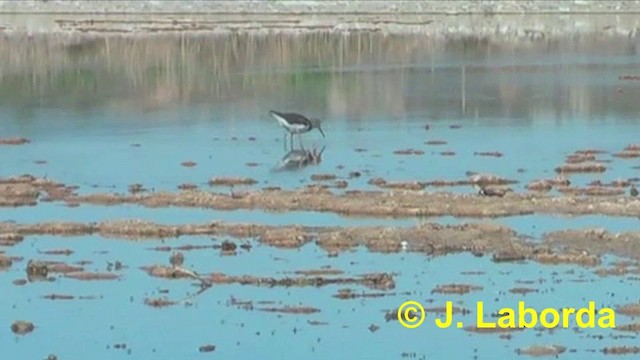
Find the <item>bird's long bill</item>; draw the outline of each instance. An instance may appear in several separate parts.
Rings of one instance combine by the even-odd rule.
[[[319,130],[323,137],[325,137],[325,135],[323,131],[320,127],[317,127],[318,131]]]

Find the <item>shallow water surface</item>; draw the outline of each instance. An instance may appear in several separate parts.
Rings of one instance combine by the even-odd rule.
[[[621,159],[611,155],[638,141],[640,82],[619,80],[621,75],[637,71],[640,61],[635,38],[541,40],[522,44],[510,40],[454,39],[437,41],[414,36],[388,38],[373,34],[344,37],[325,35],[292,37],[152,37],[127,40],[116,37],[76,43],[44,38],[27,42],[0,39],[0,137],[20,136],[32,141],[22,146],[0,146],[0,177],[28,174],[78,186],[78,193],[126,193],[131,184],[142,184],[149,192],[176,191],[180,184],[195,184],[202,189],[233,193],[268,187],[299,188],[316,182],[310,177],[315,174],[333,174],[349,183],[345,190],[376,189],[368,180],[466,180],[468,171],[496,174],[519,182],[511,187],[520,192],[530,180],[555,177],[566,156],[584,148],[606,151],[597,158],[607,161],[607,172],[570,176],[572,183],[578,187],[597,179],[603,182],[639,177],[640,159]],[[186,251],[184,267],[202,274],[218,273],[283,278],[299,270],[330,268],[345,271],[340,277],[356,277],[367,273],[394,272],[395,287],[384,296],[344,300],[332,296],[344,287],[352,288],[356,294],[385,292],[359,286],[259,287],[254,285],[217,284],[196,296],[197,281],[151,278],[140,267],[168,263],[170,253],[151,249],[160,245],[215,245],[226,239],[181,236],[179,239],[128,241],[89,236],[27,236],[23,242],[0,250],[16,259],[9,269],[0,271],[0,347],[11,359],[41,359],[52,353],[60,359],[198,359],[200,345],[215,344],[214,358],[280,358],[285,348],[293,359],[504,359],[517,357],[516,349],[533,345],[564,345],[563,359],[591,359],[606,357],[600,351],[607,346],[637,345],[636,333],[608,329],[533,329],[511,333],[508,338],[499,334],[476,334],[452,327],[443,331],[432,326],[410,330],[385,319],[385,313],[410,299],[422,302],[425,306],[444,306],[446,300],[472,311],[461,318],[466,326],[475,323],[476,301],[484,301],[486,318],[504,306],[515,306],[524,299],[529,307],[584,307],[592,299],[598,308],[638,302],[637,275],[599,277],[593,267],[543,266],[535,263],[496,263],[467,253],[433,258],[420,254],[369,254],[364,248],[331,256],[311,243],[298,249],[281,250],[254,243],[251,250],[223,257],[217,249]],[[558,217],[538,214],[483,220],[465,218],[366,219],[311,212],[221,211],[189,208],[144,208],[138,206],[82,206],[71,208],[61,203],[40,203],[34,207],[0,208],[0,220],[28,224],[50,221],[89,222],[134,218],[163,224],[199,224],[217,220],[271,225],[348,226],[413,226],[421,221],[451,223],[498,222],[538,241],[545,233],[569,228],[604,228],[612,232],[637,231],[637,219],[598,216]],[[326,138],[315,131],[302,136],[306,149],[324,149],[321,163],[294,171],[273,171],[285,154],[283,131],[268,115],[269,110],[295,111],[321,119]],[[80,281],[55,275],[55,281],[14,285],[14,280],[25,278],[28,260],[90,261],[85,271],[114,272],[122,276],[118,281]],[[222,176],[250,177],[258,181],[257,186],[209,187],[209,178]],[[444,295],[431,292],[437,285],[469,283],[482,289],[465,295]],[[278,314],[258,310],[258,307],[309,306],[321,310],[312,314]],[[18,336],[7,332],[11,322],[22,319],[35,323],[34,333]],[[160,309],[145,305],[144,299],[164,297],[183,303]],[[48,300],[40,297],[50,294],[74,294],[75,300]],[[43,254],[44,250],[73,249],[69,257]],[[426,188],[425,191],[474,191],[471,187]],[[531,288],[534,292],[518,296],[509,290],[517,287]],[[233,299],[252,302],[253,311],[234,304]],[[401,155],[398,150],[419,149],[423,154]],[[501,152],[501,157],[478,156],[477,152]],[[121,270],[109,269],[118,260],[126,267]],[[618,324],[636,321],[618,315]]]

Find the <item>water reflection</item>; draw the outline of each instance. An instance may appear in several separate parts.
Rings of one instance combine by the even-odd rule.
[[[15,37],[0,37],[0,104],[14,108],[16,120],[27,121],[34,117],[33,107],[51,107],[84,111],[104,107],[118,111],[143,110],[149,111],[195,105],[218,108],[216,114],[229,121],[262,116],[271,106],[302,109],[326,119],[346,118],[355,123],[369,117],[385,117],[393,119],[422,116],[432,119],[463,116],[471,119],[489,118],[528,122],[552,116],[559,121],[581,117],[596,120],[613,117],[629,117],[637,115],[637,93],[629,82],[620,81],[619,76],[637,67],[637,40],[622,36],[541,39],[525,42],[506,39],[436,38],[421,36],[390,36],[365,32],[348,35],[318,33],[295,36],[283,35],[236,35],[188,36],[170,35],[133,38],[101,36],[83,38],[35,37],[30,39]]]
[[[289,151],[280,161],[274,170],[277,171],[287,171],[298,170],[310,166],[318,165],[322,160],[322,155],[327,146],[323,146],[319,151],[315,147],[310,150],[296,149]]]

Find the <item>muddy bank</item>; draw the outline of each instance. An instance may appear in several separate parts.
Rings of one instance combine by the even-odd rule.
[[[574,249],[588,249],[590,253],[599,254],[613,253],[617,255],[624,256],[631,254],[636,258],[640,252],[640,232],[612,233],[604,229],[588,229],[586,230],[567,230],[550,233],[544,235],[544,241],[550,245],[555,246],[570,247]]]
[[[373,191],[352,190],[338,195],[323,187],[311,187],[297,190],[246,191],[240,195],[200,191],[193,191],[177,193],[164,192],[134,196],[117,194],[93,194],[81,196],[69,196],[63,200],[68,202],[107,205],[136,204],[147,207],[166,207],[170,206],[208,208],[220,210],[259,209],[274,211],[307,211],[330,212],[347,215],[411,217],[428,217],[445,216],[468,217],[499,217],[537,213],[542,214],[631,216],[636,217],[640,216],[640,201],[629,197],[619,196],[620,191],[606,192],[598,192],[592,197],[566,196],[546,196],[541,194],[521,193],[509,193],[502,197],[484,197],[474,194],[462,194],[443,192],[426,192],[401,190]]]
[[[547,242],[540,244],[532,243],[505,226],[490,224],[469,224],[455,225],[421,224],[415,227],[402,228],[388,227],[327,227],[275,226],[214,222],[209,224],[163,225],[140,220],[120,220],[89,224],[75,223],[52,223],[30,224],[0,223],[0,233],[27,235],[49,234],[67,236],[96,234],[106,237],[112,237],[124,239],[155,239],[176,238],[180,236],[227,236],[239,239],[253,238],[267,245],[282,248],[298,248],[312,241],[327,251],[330,256],[362,245],[371,251],[387,253],[407,251],[421,253],[431,256],[462,252],[470,252],[477,256],[493,255],[493,262],[516,262],[530,260],[545,264],[555,264],[568,263],[589,266],[599,265],[600,261],[597,250],[592,253],[585,251],[581,243],[574,240],[573,232],[559,232],[546,235]],[[626,242],[611,242],[603,252],[619,253],[624,256],[640,258],[640,249],[636,246],[628,246]],[[631,232],[629,236],[640,236]]]
[[[271,211],[306,211],[331,212],[345,215],[411,217],[449,216],[464,217],[499,217],[537,213],[542,214],[640,216],[640,200],[624,195],[624,190],[611,186],[595,186],[584,189],[564,187],[559,188],[564,195],[550,196],[536,192],[519,193],[510,191],[499,197],[485,196],[447,192],[427,192],[419,190],[429,183],[409,182],[388,182],[383,179],[374,179],[370,181],[388,189],[384,191],[372,191],[350,190],[342,194],[336,194],[327,188],[319,186],[306,187],[296,190],[286,190],[275,188],[264,190],[247,190],[240,193],[206,191],[194,189],[175,192],[137,193],[132,194],[98,193],[83,195],[74,194],[76,187],[26,175],[18,177],[0,179],[0,206],[34,206],[39,201],[63,201],[69,204],[115,205],[134,204],[152,208],[163,207],[192,207],[222,210],[259,209]],[[468,180],[470,184],[511,184],[512,180],[475,175]],[[550,179],[543,188],[553,186]],[[241,179],[244,184],[250,180]]]

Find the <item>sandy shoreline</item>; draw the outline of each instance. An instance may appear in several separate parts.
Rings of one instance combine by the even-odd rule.
[[[418,33],[433,36],[474,36],[511,37],[537,39],[561,36],[594,34],[635,37],[640,29],[640,1],[614,1],[566,1],[559,5],[546,1],[459,1],[453,2],[419,1],[378,2],[352,1],[298,1],[294,2],[274,1],[218,1],[214,2],[196,1],[185,2],[173,1],[64,1],[0,1],[0,30],[6,34],[25,33],[88,34],[150,34],[172,32],[205,33],[249,32],[258,33],[289,32],[293,33],[326,31],[337,32],[371,31],[392,34]]]

